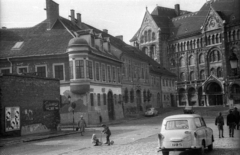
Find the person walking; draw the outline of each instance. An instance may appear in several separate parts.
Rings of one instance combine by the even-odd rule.
[[[233,113],[233,114],[235,117],[235,121],[236,125],[235,125],[237,130],[239,130],[239,124],[240,118],[240,114],[237,108],[238,107],[235,107]]]
[[[106,133],[106,143],[104,143],[110,145],[110,140],[111,132],[108,126],[104,124],[102,124],[102,127],[105,129],[102,131],[105,135]]]
[[[233,114],[232,110],[229,110],[229,114],[227,116],[227,124],[229,127],[229,135],[230,137],[234,137],[234,133],[235,121],[235,116]]]
[[[224,124],[224,119],[221,112],[219,112],[219,116],[216,117],[215,121],[215,125],[219,126],[218,127],[219,133],[219,138],[221,138],[221,135],[223,139],[225,137],[223,136],[224,130],[223,128]]]
[[[83,132],[84,132],[86,126],[87,126],[85,121],[82,115],[81,114],[80,119],[78,123],[78,127],[80,131],[81,135],[82,136],[83,136]]]

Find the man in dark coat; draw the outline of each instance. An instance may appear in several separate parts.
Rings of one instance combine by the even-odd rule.
[[[233,114],[232,110],[230,110],[228,115],[227,116],[227,124],[229,127],[229,135],[230,137],[234,137],[234,133],[235,121],[235,116]]]
[[[233,112],[233,113],[235,117],[236,129],[239,130],[239,125],[240,115],[238,110],[236,106]]]
[[[219,126],[218,127],[219,133],[219,138],[221,138],[221,135],[223,139],[225,137],[223,136],[224,130],[223,128],[224,124],[224,119],[221,113],[222,112],[219,112],[219,116],[216,117],[215,121],[215,125]]]
[[[105,135],[106,133],[106,143],[104,143],[110,145],[110,139],[109,139],[111,135],[111,132],[108,126],[104,124],[102,124],[102,127],[105,129],[102,131]]]

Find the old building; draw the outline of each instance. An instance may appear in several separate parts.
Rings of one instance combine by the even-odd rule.
[[[239,70],[240,58],[240,48],[239,44],[240,36],[240,2],[236,0],[227,1],[223,0],[212,0],[206,2],[199,11],[192,12],[180,10],[180,5],[176,4],[174,9],[157,6],[150,14],[147,9],[141,26],[137,32],[131,40],[134,46],[138,47],[153,59],[178,76],[177,85],[176,89],[178,94],[177,95],[178,106],[184,106],[188,105],[193,106],[209,106],[224,105],[234,103],[240,103],[240,99],[238,95],[240,92]],[[238,62],[237,66],[231,66],[230,62]]]
[[[132,112],[136,113],[143,112],[148,106],[161,107],[174,106],[174,98],[171,98],[175,91],[174,80],[175,82],[175,75],[167,70],[151,59],[147,55],[136,48],[123,42],[122,36],[113,37],[109,34],[107,29],[101,30],[82,22],[81,14],[77,13],[75,19],[75,10],[70,10],[70,20],[64,18],[59,15],[59,5],[51,0],[46,0],[46,5],[47,19],[30,28],[1,29],[0,64],[0,69],[1,73],[37,73],[35,75],[50,78],[56,78],[60,80],[61,108],[60,107],[61,124],[71,124],[78,121],[80,115],[83,115],[88,124],[95,124],[123,118],[124,115]],[[162,78],[167,80],[163,90],[160,82]]]
[[[60,122],[60,116],[59,112],[60,102],[60,85],[59,80],[51,78],[45,78],[33,76],[26,75],[8,74],[1,74],[0,77],[0,137],[5,136],[17,136],[36,133],[42,132],[46,132],[52,130],[56,130],[58,125]]]

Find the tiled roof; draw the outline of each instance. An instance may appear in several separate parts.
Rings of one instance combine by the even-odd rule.
[[[56,28],[49,30],[47,30],[47,25],[46,20],[31,28],[27,28],[21,29],[18,28],[14,29],[1,29],[0,31],[1,35],[0,42],[0,58],[12,57],[16,57],[33,56],[45,55],[64,54],[66,51],[67,46],[69,41],[73,36],[65,29],[63,29],[58,26]],[[18,41],[22,41],[24,42],[22,48],[18,50],[12,50],[12,48]]]

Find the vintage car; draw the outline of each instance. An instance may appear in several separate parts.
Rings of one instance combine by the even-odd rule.
[[[148,111],[145,112],[145,116],[149,117],[152,116],[157,116],[158,115],[158,111],[153,107],[150,108],[146,110]]]
[[[160,133],[158,135],[159,150],[157,151],[162,151],[163,155],[169,155],[170,150],[171,151],[180,151],[191,150],[195,152],[194,154],[198,154],[201,155],[204,153],[204,149],[207,147],[210,152],[213,148],[213,144],[214,140],[213,131],[211,128],[207,127],[205,122],[203,118],[199,115],[195,114],[178,114],[180,115],[175,115],[169,116],[163,119]]]
[[[193,107],[191,106],[186,106],[183,111],[185,115],[186,114],[193,114],[194,112]]]

